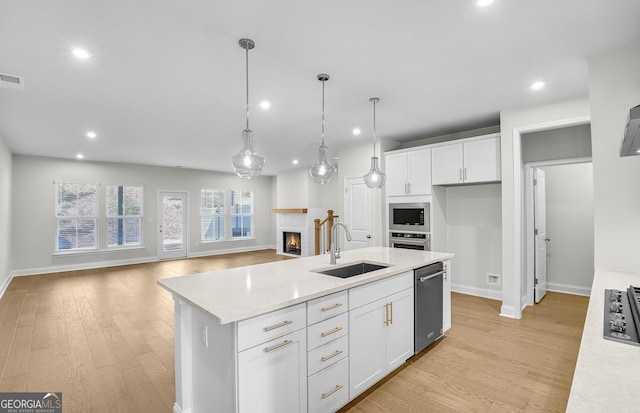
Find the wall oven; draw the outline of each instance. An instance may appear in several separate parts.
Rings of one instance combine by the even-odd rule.
[[[391,231],[389,239],[389,246],[392,248],[396,248],[420,250],[424,250],[431,251],[430,233],[411,233],[395,232]]]
[[[405,231],[430,233],[430,203],[389,203],[389,231]]]

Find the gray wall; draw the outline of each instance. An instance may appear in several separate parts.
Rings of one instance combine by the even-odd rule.
[[[275,235],[271,210],[273,190],[272,177],[259,177],[253,180],[240,179],[236,175],[208,171],[124,164],[89,162],[16,155],[13,159],[12,219],[15,230],[12,237],[12,268],[19,274],[36,273],[130,262],[152,261],[157,259],[157,199],[159,190],[189,191],[188,250],[190,256],[207,255],[218,253],[256,249],[275,246]],[[54,212],[55,192],[54,182],[99,183],[103,186],[117,184],[144,185],[143,249],[112,251],[59,255],[54,255],[56,227]],[[255,239],[200,243],[200,188],[250,190],[255,191]],[[99,224],[99,234],[104,234],[104,221]],[[105,248],[103,237],[99,236],[101,248]],[[101,197],[100,207],[104,209],[104,201]]]
[[[9,278],[12,267],[11,256],[12,251],[11,248],[12,218],[11,214],[12,172],[12,154],[2,137],[0,137],[0,297],[6,288],[10,278]]]
[[[589,293],[591,287],[594,271],[594,236],[593,187],[593,168],[591,163],[559,165],[540,168],[545,170],[546,194],[547,235],[550,240],[547,244],[547,281],[551,290]]]

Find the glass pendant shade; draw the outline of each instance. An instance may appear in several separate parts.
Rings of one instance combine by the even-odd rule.
[[[375,146],[376,136],[376,127],[375,106],[379,99],[380,98],[375,97],[370,99],[373,104],[373,155],[371,159],[371,168],[369,172],[363,177],[365,183],[369,188],[374,189],[383,187],[386,179],[386,174],[380,169],[379,164],[379,160],[376,156]]]
[[[328,162],[326,154],[328,148],[324,145],[319,146],[319,158],[318,162],[309,168],[309,175],[312,180],[316,183],[321,184],[326,184],[330,182],[335,175],[337,171],[337,167]]]
[[[253,179],[261,173],[266,159],[261,155],[256,153],[254,149],[253,133],[251,130],[245,129],[242,134],[243,144],[241,151],[234,155],[231,160],[234,170],[239,177],[249,179]]]
[[[379,167],[379,159],[375,156],[371,158],[371,168],[369,172],[363,177],[366,184],[369,188],[381,188],[384,184],[386,179],[386,175]]]

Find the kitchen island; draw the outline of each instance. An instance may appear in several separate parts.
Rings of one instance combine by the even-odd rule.
[[[175,345],[176,413],[215,411],[227,412],[274,411],[331,411],[345,404],[413,355],[413,270],[432,263],[449,260],[454,254],[376,247],[344,251],[336,266],[329,265],[329,254],[158,280],[158,284],[172,293],[175,303]],[[385,268],[344,279],[317,272],[360,262],[380,264]],[[450,281],[447,277],[444,294],[444,330],[450,325]],[[367,380],[353,382],[360,375]],[[363,351],[353,352],[359,345]]]
[[[593,412],[640,412],[640,404],[637,399],[640,388],[640,347],[603,339],[603,333],[605,289],[614,289],[625,290],[631,285],[640,286],[640,273],[632,272],[597,269],[595,273],[581,343],[566,412],[572,413]]]

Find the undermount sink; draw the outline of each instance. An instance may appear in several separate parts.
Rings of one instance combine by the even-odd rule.
[[[314,271],[321,274],[323,274],[341,278],[348,278],[353,276],[360,275],[385,268],[389,267],[389,265],[378,264],[374,263],[366,262],[360,262],[354,264],[338,267]]]

